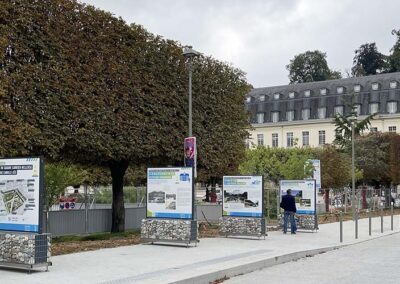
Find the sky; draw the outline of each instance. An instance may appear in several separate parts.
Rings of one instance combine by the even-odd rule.
[[[398,16],[400,9],[400,1],[393,0],[198,0],[82,0],[82,1],[122,18],[128,23],[134,23],[144,26],[148,31],[179,42],[183,45],[191,45],[196,50],[206,55],[228,63],[244,71],[248,82],[255,87],[264,87],[289,84],[286,66],[295,55],[310,50],[319,50],[326,53],[329,67],[342,72],[344,77],[351,68],[355,50],[364,43],[376,42],[379,51],[387,55],[397,39],[391,33],[392,29],[400,29],[400,20]]]

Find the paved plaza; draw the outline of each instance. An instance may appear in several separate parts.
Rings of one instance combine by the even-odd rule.
[[[339,223],[334,223],[321,225],[318,233],[300,232],[296,235],[283,235],[281,231],[269,232],[265,240],[238,238],[210,238],[202,239],[198,246],[189,248],[166,245],[151,245],[147,244],[123,247],[58,256],[52,258],[53,265],[48,272],[36,272],[29,275],[25,272],[10,270],[1,270],[1,283],[58,283],[63,282],[86,283],[206,283],[225,276],[232,277],[231,281],[236,281],[233,276],[247,273],[264,268],[333,250],[341,246],[345,246],[357,243],[363,243],[360,257],[371,256],[379,252],[376,244],[385,243],[387,239],[394,243],[395,238],[399,239],[400,217],[394,216],[394,231],[390,231],[390,217],[384,217],[384,233],[380,233],[380,218],[374,218],[372,224],[373,228],[371,238],[368,234],[368,219],[359,220],[359,240],[354,240],[354,225],[353,221],[344,222],[344,243],[339,243]],[[284,264],[269,268],[277,270],[278,276]],[[360,263],[359,256],[354,254],[353,264]],[[346,250],[342,249],[325,254],[335,254]],[[306,271],[314,270],[315,266],[311,265]],[[297,264],[292,262],[285,264],[291,266]],[[386,273],[389,280],[392,274]],[[309,262],[297,262],[304,263],[303,268]],[[391,263],[390,255],[387,264]],[[258,283],[250,280],[249,283]],[[319,259],[320,255],[314,258]],[[321,267],[326,267],[321,263]]]

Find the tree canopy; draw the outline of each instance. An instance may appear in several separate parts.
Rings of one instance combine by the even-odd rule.
[[[152,34],[137,24],[128,25],[122,20],[102,11],[73,0],[40,1],[10,0],[0,5],[1,22],[0,47],[4,52],[0,54],[1,83],[0,88],[0,106],[7,111],[2,113],[1,131],[12,138],[0,147],[1,155],[38,154],[56,160],[66,160],[76,163],[110,168],[113,186],[113,222],[112,231],[122,231],[124,227],[123,184],[124,176],[128,166],[153,166],[182,165],[182,142],[187,133],[187,71],[180,44]],[[199,154],[199,177],[205,179],[223,172],[234,172],[244,155],[244,142],[249,126],[243,104],[245,94],[249,89],[243,72],[231,66],[206,56],[202,56],[194,61],[195,68],[193,86],[193,131],[198,140]],[[18,141],[14,147],[13,140]]]
[[[357,77],[359,76],[374,75],[385,71],[387,67],[386,62],[386,56],[379,52],[375,43],[367,43],[362,45],[355,51],[355,55],[353,61],[352,74]]]
[[[299,54],[294,57],[286,67],[289,73],[290,84],[329,80],[330,79],[337,79],[341,78],[340,72],[331,70],[328,66],[326,59],[326,53],[316,50],[314,51],[307,51],[304,53]]]

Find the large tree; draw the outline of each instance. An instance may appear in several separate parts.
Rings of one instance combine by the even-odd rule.
[[[355,55],[353,61],[352,74],[355,76],[359,76],[374,75],[383,72],[386,68],[386,56],[379,52],[375,43],[367,43],[362,45],[355,51]]]
[[[307,51],[304,53],[299,54],[294,57],[286,67],[289,72],[289,78],[291,84],[296,83],[301,83],[318,81],[322,81],[332,79],[337,79],[341,78],[340,72],[331,70],[328,66],[326,59],[326,53],[316,50],[314,51]]]
[[[113,189],[112,232],[124,230],[124,213],[123,190],[124,175],[129,165],[136,166],[151,165],[160,166],[182,164],[182,142],[187,133],[187,72],[181,46],[177,43],[151,34],[142,27],[134,24],[130,25],[110,14],[71,0],[41,1],[11,0],[0,6],[2,18],[0,42],[5,52],[0,56],[1,80],[1,106],[9,108],[9,120],[18,126],[13,135],[24,139],[19,147],[29,154],[40,154],[53,159],[62,159],[88,165],[99,165],[110,169]],[[234,170],[243,155],[244,147],[243,142],[248,124],[242,103],[248,88],[243,72],[221,62],[202,56],[195,61],[194,86],[194,133],[199,139],[199,171],[206,178],[209,170],[218,175],[226,169]],[[12,150],[3,154],[13,155]]]
[[[392,34],[398,37],[394,45],[391,49],[390,51],[390,55],[388,57],[388,71],[391,72],[399,72],[400,70],[400,29],[398,30],[392,30]]]

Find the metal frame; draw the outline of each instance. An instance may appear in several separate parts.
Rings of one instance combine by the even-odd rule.
[[[8,231],[13,232],[32,233],[41,234],[43,233],[43,219],[44,199],[45,195],[44,172],[44,161],[43,156],[34,156],[30,157],[19,157],[5,158],[1,158],[0,160],[7,160],[28,159],[39,159],[39,204],[38,211],[39,209],[38,224],[38,231],[29,231],[9,230],[1,230],[0,228],[0,232],[4,232]]]
[[[314,207],[315,209],[314,214],[296,214],[299,216],[303,215],[310,216],[314,216],[314,227],[313,229],[303,228],[298,228],[298,229],[307,231],[311,231],[313,232],[319,230],[318,223],[317,205],[317,201],[316,184],[316,180],[314,179],[306,179],[302,180],[284,180],[282,181],[295,182],[303,182],[313,180],[314,182]],[[282,198],[282,194],[281,185],[282,179],[279,184],[279,200],[280,202]]]
[[[28,264],[14,263],[4,262],[0,262],[0,267],[7,268],[18,269],[23,270],[27,270],[29,275],[35,268],[44,267],[46,267],[46,272],[48,271],[48,267],[51,266],[52,266],[52,262],[49,261],[49,262],[34,264]]]

